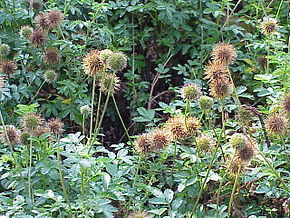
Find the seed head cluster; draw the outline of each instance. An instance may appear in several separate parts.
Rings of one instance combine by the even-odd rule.
[[[127,57],[124,53],[120,52],[116,52],[108,56],[107,60],[107,64],[108,68],[112,70],[117,72],[122,70],[127,67]]]
[[[287,133],[288,121],[286,117],[283,113],[279,113],[278,112],[270,114],[266,122],[266,126],[269,131],[273,134],[278,135],[283,135]]]
[[[35,22],[38,28],[43,30],[48,31],[57,27],[60,26],[64,18],[63,14],[59,11],[55,10],[53,11],[51,11],[39,14],[35,17]]]
[[[100,56],[100,52],[97,50],[92,50],[92,51],[88,53],[85,57],[83,61],[84,72],[89,75],[91,76],[95,76],[99,75],[100,76],[104,71],[106,66],[104,61],[102,60]]]
[[[235,174],[237,173],[239,168],[241,168],[241,171],[249,164],[256,154],[256,144],[253,139],[249,136],[241,133],[235,133],[235,134],[231,136],[229,143],[234,149],[234,153],[232,159],[234,160],[230,163],[229,163],[227,167],[229,168],[230,174]]]
[[[60,55],[59,51],[55,48],[49,48],[45,51],[44,55],[44,59],[45,63],[51,66],[53,66],[57,65],[60,60]]]
[[[20,30],[20,36],[26,39],[30,39],[31,36],[33,32],[33,28],[29,26],[22,26]]]
[[[214,102],[212,98],[208,96],[204,96],[206,95],[202,96],[198,99],[198,104],[201,110],[206,111],[210,111],[212,108]]]
[[[230,79],[229,74],[230,74],[229,70],[228,65],[234,62],[236,58],[236,53],[235,49],[232,44],[226,43],[219,43],[214,46],[214,47],[212,51],[212,57],[213,61],[208,64],[205,69],[205,79],[208,79],[208,81],[210,88],[210,92],[211,96],[212,96],[219,99],[223,99],[230,95],[233,91],[233,85]]]
[[[182,115],[180,115],[169,118],[165,124],[162,128],[154,128],[151,132],[142,134],[143,135],[138,136],[134,143],[136,151],[141,154],[145,154],[156,151],[162,149],[166,147],[173,141],[179,140],[183,140],[192,136],[198,132],[201,127],[200,120],[195,117],[191,116],[186,117]]]
[[[48,83],[55,83],[53,82],[57,81],[58,75],[54,70],[48,70],[44,72],[43,76],[44,80]]]
[[[35,31],[34,29],[30,37],[30,39],[31,43],[37,47],[43,47],[45,43],[48,39],[47,32],[46,32],[41,29],[36,29]]]
[[[144,211],[138,210],[139,211],[135,211],[130,214],[128,218],[152,218],[152,216],[148,215],[148,213]]]
[[[213,135],[207,134],[202,134],[196,138],[196,146],[198,150],[205,152],[211,151],[215,146],[216,144],[216,140],[211,136]]]
[[[192,83],[184,85],[181,89],[181,96],[185,101],[189,101],[190,102],[194,100],[198,99],[199,95],[200,96],[201,91],[200,87],[197,84]]]
[[[14,61],[10,60],[0,60],[0,72],[1,72],[9,76],[15,73],[16,69],[17,69],[17,67]]]
[[[4,129],[3,127],[1,134],[0,135],[1,141],[7,144],[11,144],[10,143],[13,145],[16,144],[20,142],[20,131],[13,125],[6,125]]]
[[[268,17],[264,18],[260,25],[261,32],[266,35],[269,35],[273,33],[277,30],[278,25],[276,24],[278,23],[276,19],[275,18],[271,18]]]
[[[9,54],[10,50],[10,46],[6,44],[1,44],[0,47],[0,56],[7,56]]]
[[[235,48],[231,44],[227,43],[219,43],[215,45],[212,51],[212,58],[214,61],[215,62],[219,62],[224,65],[227,65],[233,63],[235,60],[237,55],[236,54]]]
[[[108,73],[103,76],[102,77],[99,82],[100,89],[103,93],[108,94],[113,94],[117,92],[120,88],[120,79],[115,75],[117,74],[112,73]]]

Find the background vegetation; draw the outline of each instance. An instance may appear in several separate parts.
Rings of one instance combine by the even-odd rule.
[[[289,217],[289,144],[289,94],[290,56],[289,1],[264,1],[256,0],[234,1],[180,0],[120,0],[116,1],[70,0],[0,0],[0,30],[2,87],[0,104],[2,136],[0,166],[1,178],[0,213],[4,217],[139,217],[167,217]],[[197,99],[189,102],[182,95],[182,87],[186,84],[198,84],[201,94],[213,97],[210,91],[211,85],[205,77],[206,67],[212,58],[212,49],[219,42],[231,43],[236,50],[237,58],[229,67],[234,88],[233,93],[222,99],[214,98],[209,110],[203,110]],[[128,58],[127,67],[115,73],[120,81],[120,88],[113,94],[99,92],[99,85],[94,85],[94,77],[84,73],[83,59],[93,49],[100,50],[109,49],[115,52],[123,52]],[[179,116],[199,118],[201,127],[186,139],[170,139],[162,149],[139,153],[140,138],[145,131],[149,134],[162,127],[169,125],[167,120]],[[50,30],[43,46],[36,46],[31,39],[19,35],[24,26],[38,27],[36,15],[55,10],[62,12],[64,19],[60,25]],[[255,156],[242,172],[242,165],[233,173],[232,161],[237,151],[230,139],[236,133],[244,133],[255,145]],[[23,120],[33,112],[39,114],[47,121],[45,134],[31,134],[36,129],[27,132]],[[266,17],[277,19],[278,27],[273,34],[263,34],[260,25]],[[210,134],[217,145],[206,149],[199,148],[197,139],[205,134]],[[57,64],[49,64],[44,55],[51,47],[59,50],[60,58]],[[271,131],[269,119],[277,115],[283,123],[283,134]],[[6,72],[2,65],[9,60],[13,62],[11,74]],[[47,129],[57,116],[58,133]],[[86,106],[89,111],[93,92],[93,116],[80,110]],[[248,108],[252,114],[241,120],[241,108]],[[52,70],[56,73],[58,79],[47,79]],[[91,118],[97,130],[92,134]],[[9,51],[5,53],[4,43],[9,46]],[[15,135],[6,135],[12,128]],[[19,136],[20,140],[10,142]]]

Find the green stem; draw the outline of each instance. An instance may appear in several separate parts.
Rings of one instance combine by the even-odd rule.
[[[96,80],[96,76],[94,76],[93,79],[93,88],[92,92],[91,105],[91,111],[90,122],[89,137],[89,141],[91,141],[92,134],[93,128],[93,122],[94,106],[94,100],[95,94]]]
[[[289,189],[288,188],[282,179],[280,175],[270,163],[264,155],[258,148],[257,150],[261,156],[267,164],[271,169],[274,174],[275,174],[277,178],[281,183],[281,184],[287,193],[289,193]]]
[[[4,121],[1,109],[0,111],[0,114],[1,124],[3,128],[4,133],[9,146],[9,148],[11,152],[11,154],[14,160],[15,160],[13,149],[13,147],[11,141],[10,142],[6,127]]]
[[[221,190],[224,180],[226,176],[227,175],[228,175],[229,170],[227,167],[226,171],[221,180],[219,186],[217,193],[216,202],[216,206],[217,210],[216,212],[217,218],[219,218],[219,201]],[[230,161],[229,165],[231,165],[234,159],[234,156],[233,156]]]
[[[284,0],[281,0],[276,14],[276,19],[278,19],[280,11],[282,7],[282,5]]]
[[[34,203],[33,195],[32,190],[31,176],[32,160],[32,138],[30,138],[29,153],[29,162],[28,177],[28,190],[29,198],[32,204]]]
[[[228,217],[230,217],[231,213],[232,204],[233,202],[234,196],[238,182],[240,172],[241,168],[241,164],[240,163],[238,171],[236,175],[233,188],[231,193],[228,209]]]
[[[199,190],[199,192],[194,205],[190,217],[193,217],[195,211],[199,202],[201,195],[204,189],[208,178],[210,173],[210,171],[214,162],[216,158],[217,153],[219,146],[216,146],[215,150],[208,168],[206,174],[206,175]]]
[[[71,218],[72,212],[71,204],[69,199],[67,190],[65,186],[63,173],[62,168],[62,161],[61,156],[59,150],[59,148],[57,148],[57,159],[59,175],[60,177],[60,181],[64,195],[64,197],[69,207],[69,213]]]
[[[100,119],[98,123],[98,127],[97,125],[94,131],[94,136],[97,137],[100,129],[101,127],[102,122],[107,108],[110,96],[110,94],[108,94],[106,98],[106,99],[103,110],[102,109],[102,113]],[[90,153],[93,143],[90,143],[90,148],[89,146],[88,154]]]
[[[132,145],[133,143],[130,138],[130,136],[127,130],[127,127],[125,125],[121,115],[117,104],[115,99],[114,95],[112,95],[112,99],[115,107],[116,109],[116,111],[118,115],[122,125],[128,138],[128,139],[131,143]]]
[[[82,213],[84,218],[85,216],[85,209],[86,211],[84,200],[85,199],[84,192],[85,188],[84,179],[84,173],[82,168],[81,171],[81,190],[82,204]]]
[[[82,133],[84,136],[85,132],[85,116],[87,115],[83,114],[82,119]]]
[[[174,153],[173,157],[172,170],[172,177],[174,177],[174,176],[173,173],[174,175],[173,171],[174,173],[175,161],[177,157],[177,145],[175,140],[174,145]]]
[[[36,98],[38,94],[42,88],[45,83],[45,81],[43,81],[41,85],[31,100],[30,101],[29,103],[30,105],[35,98],[35,96]],[[21,100],[20,101],[21,103]]]
[[[98,103],[97,112],[96,119],[96,123],[95,121],[96,125],[97,126],[98,126],[99,118],[100,110],[101,102],[102,94],[101,90],[99,90]]]

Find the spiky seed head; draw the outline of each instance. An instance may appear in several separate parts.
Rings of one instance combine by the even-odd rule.
[[[10,60],[1,60],[0,63],[0,72],[2,72],[7,75],[11,75],[14,74],[17,68],[17,67],[14,61]]]
[[[50,128],[51,132],[58,136],[62,134],[64,131],[63,126],[64,128],[64,124],[60,119],[56,118],[54,118],[50,119],[47,123],[47,126]]]
[[[149,216],[148,213],[144,211],[138,210],[139,211],[135,211],[130,214],[128,218],[152,218],[152,216]]]
[[[3,128],[1,135],[0,135],[2,143],[3,142],[9,144],[11,143],[12,145],[16,144],[20,142],[20,131],[13,125],[6,125],[5,127],[5,131]],[[6,129],[6,133],[5,132]],[[5,134],[7,133],[7,135]]]
[[[40,10],[41,9],[43,5],[41,1],[37,0],[30,0],[30,7],[34,10]]]
[[[36,130],[38,127],[42,125],[44,120],[42,118],[40,115],[32,112],[32,113],[25,114],[22,118],[21,117],[20,123],[23,129],[28,131],[28,132]]]
[[[31,36],[33,32],[33,28],[29,26],[22,26],[20,30],[20,36],[26,39],[30,39]]]
[[[209,83],[214,82],[228,80],[228,77],[229,71],[227,66],[222,64],[221,62],[215,61],[216,62],[211,62],[206,66],[205,71],[205,75],[204,79],[208,79],[209,81]]]
[[[45,126],[41,126],[37,128],[34,132],[34,136],[39,137],[43,135],[43,134],[47,134],[51,133],[51,129]]]
[[[83,105],[85,106],[81,106],[80,109],[81,114],[86,115],[90,114],[91,113],[91,109],[90,105]]]
[[[49,48],[45,51],[44,55],[44,59],[45,63],[46,63],[51,66],[55,66],[60,60],[60,55],[59,51],[55,48]]]
[[[190,135],[191,135],[198,132],[201,127],[201,123],[199,119],[193,116],[190,116],[186,117],[186,121],[184,118],[184,123],[187,131],[189,136]]]
[[[235,176],[236,175],[240,172],[241,172],[245,169],[246,163],[243,161],[238,157],[234,157],[234,159],[233,160],[229,160],[227,163],[227,165],[228,171],[231,176]]]
[[[52,29],[57,27],[60,26],[64,18],[64,16],[60,11],[56,10],[52,11],[46,13],[46,17],[48,21],[50,28]]]
[[[237,55],[234,46],[228,43],[219,43],[215,45],[212,51],[212,57],[215,62],[219,62],[225,65],[227,65],[233,63],[235,60]]]
[[[23,145],[29,146],[30,142],[29,138],[32,136],[27,132],[22,132],[20,136],[20,140]]]
[[[10,50],[10,46],[6,44],[1,44],[0,47],[0,56],[5,56],[9,54]]]
[[[38,47],[43,47],[48,38],[47,35],[47,33],[41,29],[36,29],[38,30],[34,30],[31,35],[30,39],[31,43]]]
[[[183,116],[175,116],[170,118],[169,118],[166,123],[165,127],[169,133],[171,133],[173,139],[176,140],[183,139],[188,136],[188,131],[186,130],[185,121],[185,117]]]
[[[200,97],[201,90],[199,86],[197,84],[191,83],[192,84],[187,84],[182,87],[181,90],[181,97],[186,101],[192,101],[198,99],[199,95]]]
[[[112,55],[113,55],[113,51],[112,51],[108,49],[103,49],[105,50],[101,50],[100,53],[100,57],[103,61],[103,62],[107,63],[108,58]]]
[[[156,151],[163,148],[167,147],[170,141],[170,136],[166,130],[164,129],[154,129],[152,132],[148,133],[147,137],[148,137],[149,142],[150,146],[150,151]]]
[[[241,150],[245,148],[247,144],[247,140],[244,134],[238,133],[236,133],[232,135],[230,139],[229,143],[232,147],[236,149]]]
[[[56,81],[57,81],[58,77],[58,74],[53,70],[48,70],[46,71],[45,71],[43,75],[44,79],[47,83],[52,83]]]
[[[40,13],[42,14],[38,14],[35,18],[35,22],[37,27],[43,30],[50,30],[51,28],[49,21],[47,18],[46,13]]]
[[[212,98],[208,96],[203,95],[205,96],[201,96],[198,101],[198,102],[200,109],[202,109],[204,111],[209,111],[211,110],[213,106],[213,102],[214,102]]]
[[[214,97],[219,99],[223,99],[232,94],[233,90],[233,86],[229,80],[219,80],[221,81],[212,82],[210,85],[210,94]]]
[[[107,60],[107,64],[108,68],[114,71],[121,71],[125,68],[127,67],[127,57],[124,53],[120,52],[117,52],[110,55]]]
[[[268,35],[274,33],[277,29],[278,25],[276,24],[278,23],[276,19],[267,17],[265,17],[261,23],[260,26],[261,31],[263,34]]]
[[[243,149],[241,149],[237,150],[238,156],[242,161],[251,161],[252,159],[255,155],[255,150],[253,146],[249,141]]]
[[[134,143],[134,145],[136,152],[140,154],[141,155],[146,155],[150,150],[150,143],[148,138],[148,134],[147,133],[143,133],[143,134],[137,137]]]
[[[249,126],[250,125],[252,120],[253,120],[254,115],[252,111],[251,110],[247,110],[244,106],[240,107],[237,113],[236,119],[243,125],[245,126]]]
[[[103,76],[102,77],[99,83],[100,89],[103,93],[108,94],[113,94],[117,92],[120,88],[120,80],[116,75],[112,73],[108,73]]]
[[[290,93],[289,93],[285,95],[283,99],[283,104],[282,102],[283,106],[284,111],[290,114]]]
[[[266,126],[269,131],[274,134],[281,135],[285,134],[287,131],[287,119],[284,114],[280,113],[274,113],[270,114],[266,122]]]
[[[103,73],[105,69],[105,64],[101,58],[100,57],[100,52],[96,50],[92,50],[91,52],[86,55],[83,61],[84,72],[87,74],[91,76],[95,76],[99,75]]]
[[[215,147],[216,143],[216,140],[209,134],[202,134],[196,138],[196,143],[197,149],[201,150],[202,151],[208,152],[209,151],[214,147]]]

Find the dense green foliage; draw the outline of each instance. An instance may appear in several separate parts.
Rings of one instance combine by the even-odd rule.
[[[144,211],[143,217],[286,217],[290,215],[289,172],[290,139],[289,135],[290,73],[289,9],[290,1],[263,1],[257,0],[235,1],[175,0],[121,0],[111,1],[77,0],[46,0],[39,9],[32,8],[39,0],[0,0],[0,82],[1,90],[0,107],[1,111],[0,204],[0,215],[5,217],[137,217],[133,212]],[[234,46],[238,57],[228,66],[232,91],[226,97],[219,98],[212,91],[213,84],[204,76],[213,57],[212,51],[215,45],[224,41]],[[84,59],[91,55],[90,51],[106,49],[128,56],[128,67],[118,70],[106,69],[100,80],[107,75],[117,75],[120,82],[120,88],[111,94],[112,84],[104,89],[96,76],[84,72]],[[50,29],[43,46],[19,34],[24,25],[39,29],[37,15],[53,10],[60,10],[65,18],[60,25]],[[171,134],[169,129],[178,125],[172,119],[179,116],[185,122],[184,137],[169,136],[161,142],[167,145],[152,149],[152,134],[160,130]],[[194,83],[200,94],[213,97],[213,104],[203,111],[198,95],[189,101],[185,98],[184,85]],[[240,139],[252,144],[255,154],[248,163],[239,165],[240,145]],[[271,34],[262,33],[261,24],[268,17],[278,20],[278,28]],[[33,112],[41,115],[39,122],[48,121],[39,128],[27,128],[27,119]],[[46,54],[51,48],[59,50],[60,60],[49,63]],[[188,135],[188,123],[192,117],[197,117],[201,126]],[[146,131],[150,144],[146,153],[140,148],[140,140]],[[201,145],[201,136],[212,136],[212,147],[206,142],[205,149]],[[4,72],[3,64],[12,61],[15,66],[11,73]],[[245,138],[234,140],[235,133],[243,133]],[[60,119],[57,128],[52,125],[54,116]],[[278,119],[283,123],[271,122],[271,119]],[[242,109],[247,112],[243,118]],[[280,129],[274,132],[277,124]],[[88,111],[83,114],[84,106]],[[234,170],[233,162],[238,165]]]

